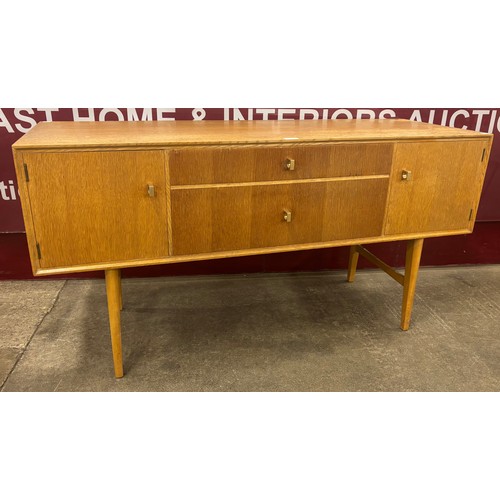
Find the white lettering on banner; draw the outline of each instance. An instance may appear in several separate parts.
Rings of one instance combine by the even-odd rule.
[[[258,114],[262,114],[262,120],[269,120],[269,115],[275,113],[275,109],[274,108],[272,109],[264,108],[266,109],[256,109],[256,113]]]
[[[237,121],[242,120],[253,120],[253,109],[247,109],[247,118],[245,118],[244,114],[241,112],[239,108],[234,108],[233,111],[233,120]]]
[[[10,133],[14,133],[14,129],[12,127],[10,123],[7,119],[5,115],[1,109],[0,110],[0,127],[5,127],[8,131]]]
[[[94,108],[87,108],[88,113],[87,116],[81,116],[80,113],[79,108],[72,108],[73,114],[73,120],[76,121],[95,121],[95,117]]]
[[[472,113],[473,116],[476,115],[478,116],[475,129],[476,132],[480,131],[482,123],[483,116],[488,115],[489,115],[489,111],[487,110],[473,110]]]
[[[307,117],[309,114],[312,118],[309,119],[317,120],[319,119],[319,112],[313,109],[301,109],[299,115],[299,119],[302,120],[308,119]]]
[[[139,116],[136,108],[127,108],[127,121],[152,121],[153,119],[152,112],[152,108],[145,108],[143,109],[143,113],[141,119]]]
[[[420,110],[414,110],[409,119],[410,120],[421,122],[422,122],[422,119]]]
[[[495,120],[497,114],[497,110],[493,110],[491,119],[490,120],[489,128],[488,129],[488,133],[493,133],[493,131]]]
[[[106,121],[106,116],[109,114],[113,114],[117,116],[119,122],[120,121],[124,121],[124,117],[122,112],[117,108],[103,108],[100,113],[99,116],[99,121]]]
[[[294,120],[294,118],[285,118],[284,114],[295,114],[295,109],[278,109],[278,120]]]
[[[16,195],[14,186],[14,182],[11,180],[9,180],[9,185],[11,197],[12,200],[16,200]]]
[[[204,119],[206,115],[206,111],[202,108],[194,108],[192,112],[193,120],[197,121],[202,120]]]
[[[157,121],[172,121],[176,119],[173,117],[168,117],[163,115],[166,113],[175,113],[176,108],[157,108]]]
[[[302,120],[310,119],[315,120],[360,119],[375,119],[396,118],[398,113],[393,109],[384,109],[380,111],[373,109],[343,109],[283,108],[223,108],[223,119],[228,121],[251,120],[293,120],[297,119]],[[452,112],[448,109],[426,109],[409,110],[404,114],[410,113],[410,120],[453,127],[493,133],[500,130],[500,119],[498,110],[494,109],[473,110],[461,109]],[[71,108],[73,121],[107,121],[112,118],[121,121],[175,121],[178,108]],[[61,113],[61,108],[16,108],[7,110],[12,114],[5,114],[5,109],[0,108],[0,133],[2,129],[11,134],[28,132],[39,121],[52,121],[58,119],[57,111]],[[205,120],[207,116],[207,108],[195,108],[191,110],[192,120]]]
[[[349,119],[353,119],[353,116],[351,112],[346,109],[339,109],[333,113],[331,119],[338,119],[340,116],[345,115],[345,117]]]
[[[467,111],[463,110],[459,110],[452,114],[452,115],[450,119],[450,127],[455,127],[455,122],[456,118],[460,115],[464,116],[469,119],[470,115]],[[462,125],[462,129],[466,129],[468,127],[464,125],[463,127]]]
[[[364,116],[366,116],[370,119],[375,119],[375,113],[373,110],[363,109],[359,109],[358,111],[357,109],[356,118],[359,119],[363,119]]]
[[[0,184],[0,195],[2,199],[2,200],[9,201],[10,199],[7,194],[7,187],[3,181],[1,181]]]
[[[2,200],[7,201],[13,201],[17,200],[17,198],[14,185],[14,181],[12,180],[8,180],[8,185],[5,184],[5,181],[0,181],[0,196]],[[9,189],[10,194],[10,198],[7,193],[7,189]]]
[[[231,119],[231,112],[230,108],[224,108],[224,120],[228,121],[232,120],[236,121],[247,120],[252,121],[253,119],[253,109],[251,108],[247,108],[247,116],[246,119],[244,113],[239,109],[241,108],[233,108],[232,111],[233,114]]]
[[[22,111],[23,112],[27,112],[29,114],[34,114],[34,110],[31,108],[16,108],[14,111],[14,116],[21,122],[25,123],[29,123],[29,126],[25,127],[18,123],[15,126],[19,131],[25,133],[27,132],[36,125],[36,121],[31,117],[23,115]]]
[[[332,110],[325,108],[319,110],[310,108],[223,108],[223,120],[230,121],[253,120],[255,113],[260,120],[271,120],[274,114],[277,120],[306,120],[310,119],[315,120],[320,120],[353,119],[354,117],[362,119],[375,119],[396,118],[396,111],[393,109],[383,109],[378,113],[372,109],[359,109],[353,113],[347,109],[342,109]]]
[[[238,108],[234,108],[233,111],[233,120],[237,121],[241,120],[245,120],[244,116]]]
[[[379,117],[381,119],[383,119],[387,117],[395,118],[396,116],[396,114],[394,110],[390,109],[385,109],[380,112]]]
[[[37,108],[37,111],[44,112],[45,114],[46,119],[45,121],[51,122],[53,121],[52,114],[54,112],[56,112],[60,109],[58,108]]]

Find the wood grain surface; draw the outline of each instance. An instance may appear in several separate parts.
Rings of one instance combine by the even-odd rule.
[[[122,261],[104,262],[93,264],[75,265],[68,267],[60,267],[48,269],[36,269],[35,276],[42,276],[100,270],[158,265],[172,263],[191,262],[204,260],[217,259],[288,252],[306,250],[347,246],[358,244],[364,244],[399,241],[402,241],[414,238],[425,238],[466,234],[470,233],[470,230],[433,232],[371,237],[351,239],[339,240],[327,242],[319,242],[272,247],[237,250],[185,255],[175,255],[154,259],[138,259]]]
[[[325,178],[366,175],[389,174],[391,170],[393,147],[391,143],[358,143],[354,144],[310,145],[240,147],[198,147],[179,149],[170,152],[169,159],[171,185],[233,183],[264,181],[284,181],[302,179]],[[287,170],[286,165],[287,158],[295,161],[294,170]]]
[[[38,267],[47,268],[95,263],[99,262],[168,256],[167,235],[166,186],[164,155],[162,151],[133,152],[52,153],[23,153],[23,159],[28,168],[30,177],[27,184],[33,219],[35,237],[41,251]],[[155,197],[150,197],[146,189],[150,183],[155,186]]]
[[[402,312],[400,328],[404,331],[408,331],[410,324],[412,311],[421,256],[423,247],[424,239],[416,239],[407,242],[403,288]]]
[[[120,269],[111,269],[105,271],[105,278],[109,320],[113,358],[115,377],[119,378],[123,377],[123,361],[121,335],[121,294],[122,296],[121,286]]]
[[[387,216],[385,230],[385,235],[431,231],[456,230],[472,227],[486,170],[486,163],[483,159],[483,150],[489,149],[489,143],[485,141],[441,141],[431,142],[400,143],[395,146],[394,162],[389,195]],[[411,178],[407,180],[402,179],[402,170],[411,171]]]
[[[470,233],[473,227],[492,140],[492,135],[390,118],[386,120],[364,120],[261,122],[55,122],[39,124],[13,146],[15,162],[34,275],[146,265],[395,240]],[[284,169],[285,159],[295,159],[295,170]],[[292,223],[283,222],[284,209],[292,212]],[[401,180],[402,169],[413,172],[408,181]],[[147,196],[147,184],[155,185],[155,197]],[[29,166],[30,182],[24,180],[24,162]],[[39,260],[37,242],[42,254]]]
[[[359,177],[355,180],[241,186],[218,188],[172,190],[172,255],[204,253],[301,244],[381,235],[388,184],[388,178],[365,179]],[[291,223],[284,220],[285,210],[291,212]]]
[[[14,149],[21,149],[85,147],[126,147],[216,144],[282,143],[336,141],[428,139],[451,138],[483,138],[489,135],[478,132],[400,119],[362,120],[337,120],[233,121],[213,120],[209,121],[135,122],[40,122],[14,144]]]

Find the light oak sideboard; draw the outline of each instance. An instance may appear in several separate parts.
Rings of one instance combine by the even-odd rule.
[[[12,146],[33,272],[35,276],[104,269],[107,294],[115,377],[123,377],[120,312],[122,306],[120,269],[127,267],[338,246],[351,246],[347,280],[353,282],[359,254],[380,267],[403,286],[401,329],[408,330],[424,238],[470,233],[473,229],[492,142],[493,135],[397,119],[378,120],[290,121],[64,122],[40,123]],[[407,239],[405,273],[399,273],[366,250],[361,244]]]

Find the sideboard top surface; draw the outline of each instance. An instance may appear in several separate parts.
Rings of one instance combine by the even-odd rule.
[[[344,119],[338,120],[229,121],[215,120],[200,121],[88,122],[40,122],[14,144],[14,149],[74,148],[83,147],[143,147],[197,145],[242,144],[311,142],[388,140],[484,138],[492,136],[490,134],[401,119],[359,120]]]

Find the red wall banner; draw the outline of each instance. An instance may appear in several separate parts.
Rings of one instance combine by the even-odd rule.
[[[312,120],[401,118],[490,133],[495,135],[476,222],[488,222],[493,223],[482,227],[484,231],[478,231],[478,224],[472,235],[461,236],[460,243],[470,254],[466,257],[457,255],[447,261],[447,255],[454,255],[457,243],[453,238],[436,238],[439,249],[436,262],[432,259],[428,259],[428,264],[500,262],[500,255],[497,255],[500,225],[494,223],[500,221],[500,115],[500,109],[435,109],[381,108],[0,108],[0,233],[24,233],[24,227],[11,148],[13,143],[40,121],[135,121],[156,120],[160,121],[185,120]],[[0,235],[0,277],[29,277],[29,264],[23,235],[5,235]],[[262,271],[265,264],[259,263],[257,270]],[[180,273],[191,274],[187,268]],[[471,242],[479,237],[476,245]],[[290,255],[288,262],[294,260]],[[449,171],[442,175],[450,175]]]
[[[500,221],[500,132],[500,109],[384,109],[294,108],[99,108],[0,108],[0,232],[24,232],[24,228],[18,194],[11,149],[12,144],[39,121],[103,121],[164,120],[293,120],[301,119],[328,120],[355,118],[367,119],[396,117],[485,132],[496,134],[494,141],[477,218],[478,221]]]

